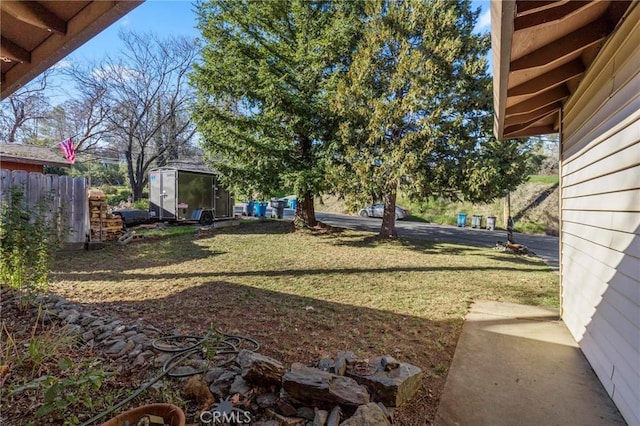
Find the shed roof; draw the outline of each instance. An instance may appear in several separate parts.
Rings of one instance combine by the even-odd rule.
[[[491,0],[493,66],[494,72],[494,133],[501,139],[555,133],[560,129],[560,111],[564,103],[575,91],[585,73],[609,37],[632,8],[638,6],[638,2],[627,0],[604,1],[600,0],[581,1],[577,0],[534,1],[530,0]]]
[[[45,165],[61,167],[70,167],[70,165],[63,155],[61,151],[53,148],[30,145],[0,143],[0,163],[3,161],[10,161],[18,163]]]

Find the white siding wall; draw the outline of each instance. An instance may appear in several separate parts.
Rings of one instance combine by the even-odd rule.
[[[640,8],[637,4],[629,16],[600,53],[578,90],[566,105],[563,116],[561,182],[561,262],[563,319],[608,392],[629,424],[640,425]]]

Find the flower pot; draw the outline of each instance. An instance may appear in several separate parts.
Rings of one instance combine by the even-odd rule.
[[[141,419],[146,416],[157,416],[162,418],[165,424],[172,426],[185,426],[186,420],[184,412],[178,407],[171,404],[163,403],[157,403],[143,406],[124,412],[102,424],[102,426],[136,426]]]

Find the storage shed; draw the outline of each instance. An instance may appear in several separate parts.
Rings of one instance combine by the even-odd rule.
[[[629,424],[640,425],[640,20],[640,1],[501,1],[491,0],[494,80],[495,134],[504,139],[550,133],[560,133],[560,261],[562,318],[622,415]]]
[[[222,218],[233,217],[234,200],[229,191],[218,183],[217,175],[208,169],[177,167],[161,167],[149,171],[149,208],[151,216],[161,220],[175,221],[184,220],[194,220],[209,225],[215,218]]]

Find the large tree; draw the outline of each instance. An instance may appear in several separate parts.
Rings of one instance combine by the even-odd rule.
[[[504,149],[495,141],[483,148],[484,144],[491,141],[491,85],[485,57],[490,44],[487,34],[482,35],[472,32],[480,10],[471,10],[469,1],[437,0],[424,1],[378,0],[367,2],[367,19],[363,37],[355,52],[350,69],[341,82],[334,104],[341,116],[340,143],[336,144],[333,157],[335,190],[344,194],[354,203],[383,200],[385,207],[380,237],[395,237],[395,210],[396,196],[399,190],[411,198],[418,199],[434,195],[456,197],[462,193],[476,200],[493,198],[519,179],[514,163],[494,157],[491,163],[481,164],[482,171],[475,166],[483,159],[504,155],[517,162],[512,149]],[[491,182],[492,178],[501,175],[500,167],[510,169],[500,182]]]
[[[181,37],[160,38],[151,33],[123,32],[119,35],[124,45],[123,51],[115,57],[107,57],[97,66],[86,67],[73,73],[81,93],[85,93],[87,103],[93,99],[92,94],[100,95],[100,100],[95,106],[104,106],[109,111],[102,119],[101,127],[109,130],[104,136],[108,145],[114,150],[124,154],[127,165],[127,173],[134,200],[140,199],[148,181],[148,170],[158,164],[177,157],[184,146],[189,144],[195,132],[188,115],[188,105],[192,96],[187,83],[187,75],[197,54],[197,47],[193,40]],[[103,109],[90,109],[90,103],[85,110],[99,112]]]
[[[330,98],[335,92],[336,74],[346,69],[360,22],[356,17],[360,3],[298,0],[265,2],[230,0],[198,3],[199,28],[206,43],[202,51],[202,61],[195,66],[191,81],[197,92],[197,104],[192,114],[203,139],[203,145],[225,182],[243,196],[267,197],[279,190],[294,190],[299,200],[295,218],[310,226],[316,225],[313,199],[325,186],[325,148],[335,135],[335,122],[330,106]]]
[[[38,129],[42,119],[43,120],[48,116],[50,109],[50,105],[47,98],[46,93],[49,83],[51,71],[46,71],[33,81],[19,89],[0,103],[0,141],[10,143],[20,142],[31,143],[39,139]]]

